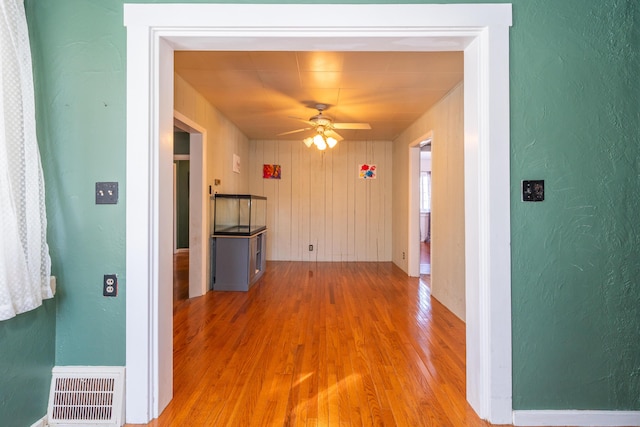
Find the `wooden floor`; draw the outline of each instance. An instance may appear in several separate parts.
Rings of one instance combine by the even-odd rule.
[[[431,251],[430,246],[430,242],[421,242],[420,245],[420,264],[430,265],[431,264],[430,259],[430,255]]]
[[[421,276],[425,275],[429,276],[431,273],[431,263],[430,259],[431,257],[430,242],[420,242],[420,262],[419,267]]]
[[[447,426],[491,426],[478,418],[465,400],[465,325],[431,296],[428,281],[411,278],[391,263],[330,263],[268,262],[264,277],[248,292],[215,292],[190,300],[186,299],[187,274],[183,255],[179,255],[175,265],[174,344],[174,398],[159,419],[152,421],[149,426]]]

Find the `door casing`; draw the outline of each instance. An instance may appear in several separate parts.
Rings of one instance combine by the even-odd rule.
[[[127,85],[126,272],[128,285],[126,307],[126,418],[128,423],[145,423],[159,415],[172,398],[172,329],[171,194],[158,189],[171,187],[171,134],[173,130],[173,50],[416,51],[464,51],[465,181],[465,257],[467,336],[467,399],[479,416],[494,423],[512,422],[509,151],[509,31],[512,21],[511,4],[388,4],[384,5],[240,4],[124,4],[124,19],[127,30]]]

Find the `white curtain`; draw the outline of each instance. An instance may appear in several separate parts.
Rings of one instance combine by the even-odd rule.
[[[23,312],[31,310],[41,305],[44,298],[51,298],[50,275],[51,266],[46,236],[46,220],[43,176],[36,136],[33,80],[29,39],[23,0],[0,0],[0,199],[0,320],[5,320]]]

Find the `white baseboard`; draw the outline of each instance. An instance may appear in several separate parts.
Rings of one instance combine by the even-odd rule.
[[[45,416],[34,423],[29,427],[47,427],[48,425],[47,421],[47,417],[45,414]]]
[[[513,424],[516,426],[567,426],[565,425],[592,427],[640,426],[640,411],[611,411],[569,410],[522,410],[520,411],[513,411]]]

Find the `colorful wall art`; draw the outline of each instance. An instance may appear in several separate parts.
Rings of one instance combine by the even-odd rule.
[[[281,179],[281,165],[271,164],[264,164],[263,167],[263,178],[266,179]]]
[[[359,170],[359,178],[362,179],[376,179],[376,165],[365,164],[361,164]]]

